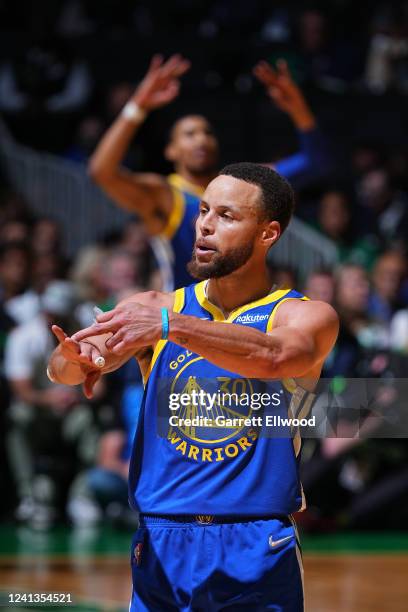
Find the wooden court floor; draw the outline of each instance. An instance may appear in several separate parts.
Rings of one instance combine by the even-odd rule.
[[[130,576],[127,553],[117,551],[130,541],[130,534],[122,534],[119,545],[107,547],[94,546],[86,549],[70,544],[62,554],[56,546],[38,546],[35,555],[31,544],[24,547],[20,537],[18,549],[12,554],[0,554],[0,590],[2,598],[2,610],[24,610],[7,604],[6,592],[56,592],[71,593],[75,605],[66,608],[76,612],[90,612],[104,610],[117,612],[127,610],[130,590]],[[336,551],[311,550],[312,544],[304,555],[306,598],[306,612],[404,612],[408,610],[408,553],[402,551],[374,552],[370,550]],[[37,607],[31,609],[60,610],[64,608]]]

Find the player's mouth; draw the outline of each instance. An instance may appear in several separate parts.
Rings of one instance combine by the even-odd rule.
[[[195,245],[195,250],[196,256],[200,259],[209,259],[216,251],[216,249],[214,248],[209,244],[204,241],[197,241]]]
[[[192,152],[192,156],[195,160],[200,161],[207,161],[210,157],[210,152],[205,148],[199,148],[201,149],[196,149]]]

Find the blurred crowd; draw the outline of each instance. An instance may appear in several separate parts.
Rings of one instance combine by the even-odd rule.
[[[86,400],[79,389],[52,384],[46,377],[46,363],[56,343],[49,326],[55,322],[69,332],[92,323],[95,306],[110,310],[123,296],[161,286],[161,277],[145,231],[137,218],[94,244],[87,245],[70,260],[64,250],[64,235],[76,228],[60,227],[55,219],[37,217],[3,176],[0,180],[0,329],[1,437],[0,516],[43,529],[62,519],[82,527],[105,519],[128,525],[135,521],[127,506],[127,469],[143,384],[135,361],[101,380],[93,401]],[[335,2],[331,8],[295,2],[271,3],[260,0],[234,2],[233,12],[229,0],[206,2],[122,2],[120,12],[113,1],[93,2],[74,0],[42,3],[41,19],[35,2],[11,3],[5,0],[0,1],[1,30],[26,40],[10,54],[0,43],[0,109],[19,138],[33,145],[54,148],[66,159],[85,164],[108,123],[116,116],[133,91],[126,70],[105,87],[103,111],[97,101],[102,90],[84,54],[73,52],[102,32],[119,44],[123,35],[135,36],[149,55],[152,33],[168,42],[168,22],[175,24],[170,34],[187,29],[197,45],[215,46],[240,37],[249,44],[248,64],[236,61],[241,53],[197,59],[205,77],[199,82],[215,94],[227,82],[242,93],[252,86],[244,76],[257,44],[273,50],[277,58],[285,56],[300,84],[311,84],[339,94],[336,104],[341,108],[341,93],[353,87],[375,97],[393,90],[404,96],[408,90],[408,2]],[[374,139],[357,142],[349,134],[351,156],[347,167],[335,166],[331,176],[297,192],[297,215],[337,246],[338,265],[314,270],[306,279],[298,278],[296,270],[271,266],[271,278],[280,287],[294,286],[311,298],[333,303],[341,320],[340,336],[324,367],[323,375],[339,381],[351,378],[405,378],[408,370],[408,149],[379,145]],[[301,520],[308,529],[329,529],[337,527],[404,527],[408,512],[407,450],[403,440],[352,441],[343,437],[306,442],[303,459],[303,480],[310,507]],[[146,163],[141,144],[131,149],[126,163],[133,167]],[[61,122],[61,112],[72,116],[68,123]],[[191,76],[190,93],[199,86]],[[158,158],[162,151],[154,141],[154,153]],[[43,133],[45,116],[49,132]]]
[[[128,364],[117,373],[103,378],[92,402],[86,401],[80,389],[51,384],[46,375],[46,368],[49,357],[56,344],[50,326],[56,323],[69,332],[91,324],[95,316],[94,306],[107,310],[128,295],[148,289],[160,288],[160,280],[146,235],[137,220],[131,221],[117,234],[108,236],[99,244],[85,246],[71,262],[61,253],[61,236],[63,231],[54,220],[47,218],[34,218],[20,202],[18,212],[14,205],[17,201],[8,190],[3,199],[0,246],[1,328],[1,386],[2,452],[9,470],[2,470],[2,496],[1,511],[38,528],[44,528],[67,515],[74,524],[89,524],[101,519],[105,511],[114,520],[121,520],[122,513],[132,522],[131,513],[127,511],[127,489],[126,480],[131,441],[136,425],[142,387],[140,375],[136,362]]]
[[[73,159],[83,159],[130,95],[133,86],[143,73],[152,54],[159,51],[165,54],[181,51],[193,62],[193,70],[182,86],[189,108],[199,108],[202,100],[207,111],[217,115],[223,110],[223,119],[228,119],[228,109],[240,94],[248,112],[256,114],[250,95],[257,92],[257,85],[251,77],[251,68],[261,57],[273,61],[278,57],[286,59],[293,75],[303,87],[332,94],[373,94],[377,99],[388,93],[404,95],[408,92],[408,3],[404,0],[389,3],[382,0],[355,2],[348,0],[328,3],[297,0],[271,3],[265,0],[255,0],[249,4],[245,0],[147,1],[122,1],[119,9],[113,0],[94,2],[86,0],[43,1],[40,10],[33,0],[0,0],[0,112],[4,113],[20,139],[41,148],[62,152]],[[256,144],[247,131],[243,145],[252,149],[251,158],[258,153]],[[375,122],[376,111],[373,106],[363,119]],[[207,98],[214,94],[218,96],[218,104],[211,104]],[[398,134],[398,122],[393,122],[393,133]],[[154,158],[154,147],[146,153]],[[146,150],[137,153],[145,159]],[[242,143],[234,141],[235,149]]]

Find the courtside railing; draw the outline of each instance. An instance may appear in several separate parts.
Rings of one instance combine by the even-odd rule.
[[[32,150],[15,142],[3,122],[0,121],[0,161],[13,188],[22,195],[35,213],[40,216],[49,216],[57,220],[64,230],[65,241],[64,245],[67,255],[72,256],[84,245],[96,241],[106,234],[120,228],[130,216],[117,208],[88,177],[84,166],[49,154]],[[289,266],[296,270],[303,278],[312,270],[322,266],[332,266],[336,261],[336,249],[333,243],[319,234],[301,221],[295,218],[281,239],[271,252],[271,259],[273,263]],[[170,272],[166,252],[161,242],[154,240],[152,246],[161,268],[166,287],[171,286]]]
[[[337,261],[337,249],[334,243],[330,240],[326,238],[302,221],[294,217],[291,221],[287,229],[278,242],[270,251],[270,261],[275,265],[282,265],[287,266],[297,271],[298,275],[304,280],[311,271],[321,268],[331,268]]]

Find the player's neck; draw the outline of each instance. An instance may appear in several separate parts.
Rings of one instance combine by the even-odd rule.
[[[257,270],[250,271],[244,267],[225,277],[210,279],[207,284],[206,291],[208,300],[222,311],[226,317],[234,310],[240,307],[262,298],[270,293],[272,284],[266,266],[262,269],[261,265]]]

